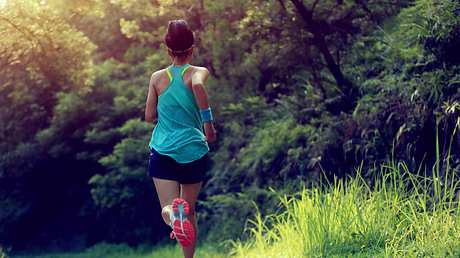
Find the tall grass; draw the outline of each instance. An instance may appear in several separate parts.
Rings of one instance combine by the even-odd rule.
[[[3,248],[0,244],[0,258],[7,258],[7,257],[3,250]]]
[[[293,258],[298,257],[438,257],[460,257],[460,210],[456,193],[460,190],[458,178],[452,169],[446,169],[443,181],[439,176],[439,164],[436,165],[431,176],[419,176],[420,172],[412,173],[405,164],[391,162],[381,166],[379,175],[372,187],[361,177],[359,169],[356,177],[343,180],[336,180],[327,186],[311,189],[306,189],[295,195],[282,197],[281,202],[284,207],[285,212],[263,219],[259,214],[252,222],[253,226],[250,230],[252,237],[251,241],[245,243],[239,242],[234,243],[233,253],[235,257]]]

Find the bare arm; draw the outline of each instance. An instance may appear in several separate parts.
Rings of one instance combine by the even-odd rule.
[[[192,76],[192,87],[195,98],[200,109],[205,109],[209,108],[208,97],[207,93],[205,89],[204,84],[207,79],[209,75],[209,71],[205,68],[196,68]],[[216,140],[216,131],[212,122],[204,122],[204,127],[206,139],[210,144]]]
[[[152,75],[150,80],[147,98],[145,112],[145,121],[149,123],[153,123],[156,121],[157,117],[157,103],[158,97],[154,86],[158,75],[158,71]]]

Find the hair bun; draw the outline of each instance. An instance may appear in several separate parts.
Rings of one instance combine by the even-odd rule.
[[[194,44],[194,37],[193,33],[189,27],[188,23],[184,20],[175,20],[169,21],[167,33],[165,37],[165,42],[167,46],[173,53],[178,55],[187,53]]]

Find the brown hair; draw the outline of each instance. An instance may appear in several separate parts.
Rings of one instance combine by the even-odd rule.
[[[194,35],[186,21],[181,19],[182,20],[173,20],[169,21],[168,25],[168,29],[164,39],[167,46],[170,52],[175,56],[180,57],[184,57],[188,55],[190,51],[194,44]]]

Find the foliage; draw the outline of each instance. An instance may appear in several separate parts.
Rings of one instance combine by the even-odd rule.
[[[107,169],[107,173],[94,175],[89,181],[92,197],[100,216],[102,217],[101,221],[105,221],[107,227],[109,240],[122,241],[137,243],[147,236],[151,238],[158,237],[159,227],[159,222],[153,228],[150,218],[158,216],[161,210],[158,205],[154,205],[153,198],[157,198],[153,190],[153,184],[146,178],[147,157],[146,153],[147,151],[148,135],[152,128],[145,123],[137,119],[135,120],[130,120],[118,130],[125,137],[121,142],[115,145],[113,153],[100,159],[100,163]],[[124,221],[123,225],[115,222],[121,220]],[[144,146],[142,149],[138,146]]]
[[[324,93],[313,79],[303,79],[312,76],[309,72],[294,74],[290,81],[296,88],[278,97],[275,105],[271,105],[269,112],[251,109],[260,122],[256,123],[246,122],[244,127],[236,124],[234,119],[225,119],[223,147],[213,156],[216,163],[224,166],[215,165],[212,178],[206,190],[209,197],[220,192],[228,193],[230,199],[232,191],[242,191],[255,185],[260,188],[291,182],[309,181],[324,173],[331,179],[336,175],[341,177],[357,166],[364,165],[365,177],[372,178],[378,172],[374,165],[393,158],[404,159],[412,170],[417,166],[432,168],[436,161],[436,155],[432,147],[436,144],[435,132],[439,132],[441,166],[445,169],[449,143],[456,151],[460,147],[458,136],[452,135],[459,116],[458,111],[453,111],[460,98],[457,82],[458,67],[454,65],[445,66],[426,45],[433,37],[439,40],[434,46],[440,46],[443,40],[451,43],[451,34],[443,32],[444,26],[432,26],[446,17],[450,29],[454,30],[459,18],[449,15],[458,11],[456,1],[446,1],[446,6],[433,4],[429,1],[417,1],[414,5],[403,10],[400,15],[384,22],[383,28],[357,39],[343,59],[343,71],[359,85],[360,97],[351,113],[337,115],[329,108],[337,105],[333,99],[324,99]],[[425,25],[429,33],[423,34],[416,22]],[[240,109],[231,118],[241,114],[247,118],[246,109]],[[457,164],[459,157],[454,154],[453,162]],[[445,112],[448,105],[452,113]],[[216,217],[225,215],[217,212]]]
[[[79,252],[53,253],[28,255],[19,255],[14,257],[23,258],[79,258],[110,257],[111,258],[142,258],[155,257],[170,258],[177,257],[181,252],[177,246],[173,248],[172,246],[153,247],[147,246],[140,246],[136,248],[130,247],[125,244],[116,244],[100,243]],[[210,258],[226,257],[219,253],[211,246],[205,245],[207,246],[198,246],[197,254],[199,257]]]
[[[67,24],[61,16],[47,6],[40,4],[35,1],[9,1],[7,7],[0,8],[0,32],[2,39],[2,43],[0,47],[0,66],[2,70],[2,76],[0,80],[0,100],[3,107],[0,111],[0,121],[2,125],[0,131],[0,151],[3,155],[0,159],[0,172],[1,184],[0,197],[4,208],[0,214],[0,235],[2,239],[16,239],[22,227],[34,228],[28,224],[33,215],[40,216],[40,209],[47,209],[46,205],[38,208],[41,198],[49,198],[43,194],[34,193],[35,183],[41,182],[35,178],[39,175],[46,179],[46,173],[40,173],[40,163],[46,162],[46,156],[41,154],[42,148],[34,139],[36,134],[49,125],[58,94],[71,91],[85,93],[93,80],[93,62],[92,55],[95,47],[84,34]],[[53,190],[60,187],[56,185],[49,185]]]
[[[211,196],[205,201],[199,209],[198,216],[199,220],[208,222],[199,229],[204,238],[211,243],[221,243],[219,247],[223,250],[229,249],[229,239],[246,239],[247,233],[241,225],[242,223],[246,224],[247,219],[251,218],[254,214],[257,208],[257,203],[264,203],[264,205],[259,211],[263,214],[271,214],[277,210],[277,194],[272,190],[260,189],[253,187],[241,192],[235,193],[219,194]],[[231,213],[227,212],[230,210],[234,212]],[[216,216],[218,213],[221,217]],[[289,191],[285,189],[283,191]]]
[[[359,170],[357,177],[334,181],[323,187],[304,190],[291,196],[285,196],[280,199],[285,211],[265,218],[259,215],[252,221],[251,232],[251,240],[247,242],[236,242],[234,249],[235,257],[310,257],[314,256],[341,257],[391,257],[400,256],[409,257],[422,256],[445,257],[457,257],[460,253],[459,230],[460,208],[452,200],[459,189],[455,174],[448,174],[453,179],[447,184],[443,184],[434,177],[421,177],[410,171],[404,163],[381,164],[381,173],[372,189],[362,178]],[[425,189],[439,188],[442,194],[430,195]]]
[[[0,247],[0,258],[8,258],[8,257],[1,246]]]
[[[99,241],[128,242],[132,244],[157,241],[166,235],[153,185],[146,175],[148,152],[147,144],[153,127],[142,120],[148,83],[152,72],[167,66],[170,61],[162,43],[168,19],[187,18],[196,36],[194,63],[208,67],[212,75],[206,86],[216,118],[220,141],[211,147],[213,164],[200,197],[199,210],[202,237],[213,241],[246,238],[245,219],[255,213],[254,203],[259,205],[262,216],[277,211],[276,193],[268,189],[273,188],[283,194],[314,186],[320,180],[346,177],[354,167],[362,166],[363,176],[373,186],[373,180],[380,171],[376,165],[392,159],[404,160],[408,171],[435,173],[444,180],[449,166],[457,174],[460,168],[460,135],[454,133],[460,122],[460,65],[458,56],[460,19],[458,1],[449,0],[383,1],[241,1],[197,1],[57,0],[41,1],[8,1],[0,10],[0,65],[2,73],[0,80],[0,203],[0,238],[15,249],[52,248],[83,248]]]
[[[2,152],[12,151],[17,143],[29,141],[37,131],[47,125],[52,110],[55,103],[54,95],[56,92],[73,90],[78,91],[86,91],[93,78],[92,71],[92,53],[95,47],[83,34],[70,26],[58,15],[47,7],[33,2],[15,1],[10,3],[12,7],[0,9],[0,32],[2,39],[0,62],[3,74],[1,81],[1,101],[10,107],[6,109],[1,109],[0,120],[3,125],[0,134],[2,138]],[[18,132],[16,128],[24,128]]]

